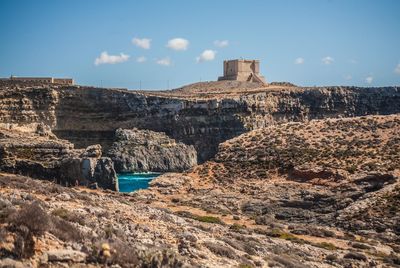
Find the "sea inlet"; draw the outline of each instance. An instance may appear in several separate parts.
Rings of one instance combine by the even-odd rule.
[[[122,192],[126,192],[126,193],[135,191],[141,189],[147,189],[149,186],[149,182],[160,175],[162,174],[160,173],[120,173],[122,174],[118,174],[119,186],[119,191]]]

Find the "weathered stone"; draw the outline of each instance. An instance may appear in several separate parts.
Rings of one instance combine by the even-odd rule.
[[[83,152],[79,149],[74,149],[74,145],[67,141],[48,136],[41,136],[33,133],[2,129],[0,127],[0,170],[13,173],[17,173],[41,179],[54,180],[63,185],[69,186],[80,185],[89,185],[98,179],[103,183],[99,183],[100,187],[106,187],[106,185],[113,185],[118,180],[112,164],[108,163],[106,168],[97,170],[95,177],[95,168],[101,160],[101,146],[97,145],[91,146]],[[107,189],[118,189],[118,187],[111,186]],[[112,184],[104,183],[109,180]]]
[[[48,259],[49,262],[59,261],[62,262],[84,262],[86,259],[86,254],[82,252],[74,250],[62,249],[60,250],[51,250],[46,252]]]
[[[81,157],[86,158],[88,157],[93,158],[100,158],[102,155],[102,150],[101,145],[97,144],[89,146],[85,149],[85,150],[81,155]]]
[[[218,78],[219,81],[224,80],[249,81],[265,84],[266,82],[264,77],[260,74],[259,69],[259,60],[248,60],[240,59],[238,60],[225,60],[223,63],[223,69],[224,75]]]
[[[101,144],[104,152],[113,144],[115,129],[121,128],[128,129],[136,127],[165,133],[176,141],[195,146],[200,163],[214,156],[220,143],[250,130],[265,127],[272,124],[290,121],[303,121],[320,118],[361,116],[371,114],[392,114],[400,112],[400,92],[399,87],[366,88],[354,87],[296,87],[289,85],[274,85],[263,87],[256,83],[232,81],[198,83],[167,92],[137,92],[88,87],[71,86],[63,87],[52,85],[40,85],[0,83],[0,126],[9,127],[16,127],[23,122],[25,126],[42,122],[51,127],[53,133],[74,143],[77,148],[85,148],[90,145]]]
[[[116,173],[114,169],[113,163],[111,159],[107,157],[101,157],[97,162],[94,173],[94,179],[101,188],[114,190],[115,191],[119,191],[118,180]]]
[[[108,153],[114,162],[115,168],[118,172],[151,171],[160,172],[171,172],[187,170],[197,164],[197,158],[196,151],[193,146],[186,145],[182,143],[178,143],[174,140],[162,133],[146,130],[130,129],[132,130],[122,129],[117,129],[115,135],[116,139]]]
[[[0,259],[0,268],[25,268],[27,267],[24,263],[8,258],[3,258],[5,259]],[[28,266],[28,267],[32,267],[33,266]]]

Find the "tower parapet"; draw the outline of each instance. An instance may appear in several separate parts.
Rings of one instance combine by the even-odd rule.
[[[241,81],[256,82],[265,84],[266,82],[265,77],[260,74],[259,69],[259,60],[252,60],[236,59],[234,60],[224,60],[223,67],[224,75],[219,77],[217,81],[226,80],[232,80]]]

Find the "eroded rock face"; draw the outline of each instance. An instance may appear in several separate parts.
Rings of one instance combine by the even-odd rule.
[[[77,148],[85,148],[90,145],[101,144],[104,151],[107,151],[114,141],[115,130],[119,128],[129,129],[134,128],[147,129],[159,132],[164,132],[170,137],[180,142],[195,146],[200,163],[214,156],[220,143],[251,130],[268,126],[272,124],[290,121],[302,121],[319,118],[360,116],[371,114],[391,114],[400,112],[400,91],[398,87],[367,88],[349,87],[297,87],[281,85],[274,85],[264,88],[255,88],[250,85],[234,85],[226,88],[223,83],[197,84],[194,90],[184,88],[169,92],[138,92],[87,87],[71,86],[9,84],[2,82],[0,92],[0,125],[18,127],[32,128],[42,122],[50,126],[53,132],[59,137],[73,142]]]
[[[146,267],[160,266],[173,267],[189,266],[214,267],[392,267],[400,263],[400,182],[399,141],[400,115],[351,118],[315,120],[304,123],[285,123],[253,131],[221,144],[219,152],[215,158],[184,173],[167,173],[153,180],[148,189],[126,194],[109,191],[89,191],[81,187],[68,188],[18,175],[0,173],[0,225],[4,229],[0,234],[0,257],[12,257],[25,266],[28,262],[43,265],[97,266]],[[24,258],[20,257],[21,242],[27,233],[31,239]],[[94,163],[87,163],[88,173],[107,168],[109,160],[99,166]],[[79,154],[86,157],[96,155],[97,148],[93,148]],[[51,249],[57,249],[55,260],[44,256]],[[34,248],[40,248],[45,250],[28,251]],[[40,216],[32,221],[32,215]],[[9,259],[3,263],[10,265]]]
[[[183,144],[177,142],[167,136],[163,133],[146,130],[132,129],[117,129],[115,134],[116,140],[108,152],[108,154],[114,162],[114,165],[117,172],[151,171],[158,172],[168,172],[183,171],[189,169],[197,164],[197,156],[196,151],[193,146]]]
[[[96,145],[90,146],[86,149],[74,149],[74,145],[68,141],[55,138],[53,134],[39,135],[34,133],[24,132],[13,130],[0,129],[0,170],[7,172],[21,174],[40,179],[53,180],[59,183],[67,186],[74,185],[88,185],[97,183],[100,187],[118,191],[118,183],[112,160],[101,156],[101,145]]]
[[[119,191],[118,182],[118,180],[116,176],[116,172],[115,172],[113,163],[111,159],[107,157],[103,157],[99,159],[98,158],[96,165],[93,176],[95,182],[97,182],[100,187],[106,189],[110,189],[115,191]]]

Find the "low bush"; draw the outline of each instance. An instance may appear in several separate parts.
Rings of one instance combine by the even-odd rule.
[[[68,211],[67,209],[61,208],[59,208],[54,210],[50,213],[53,215],[62,218],[63,220],[75,223],[77,223],[83,226],[84,224],[85,226],[85,220],[83,216],[78,214],[79,213]]]
[[[34,202],[30,204],[23,204],[20,210],[16,211],[10,215],[7,220],[10,230],[14,232],[15,234],[14,246],[13,255],[18,258],[27,258],[31,257],[34,253],[35,242],[33,238],[34,235],[38,236],[42,235],[51,228],[51,222],[50,218],[46,212],[42,209],[38,202]]]
[[[221,245],[211,242],[204,242],[204,244],[209,250],[215,254],[220,256],[229,258],[234,259],[236,259],[237,255],[235,253],[231,248]]]
[[[21,209],[17,211],[10,216],[8,220],[9,224],[14,226],[18,228],[23,226],[27,228],[29,232],[35,235],[42,235],[43,233],[51,228],[51,221],[49,216],[41,207],[38,202],[34,202],[30,204],[24,204]]]
[[[246,229],[246,226],[244,225],[242,225],[236,223],[232,224],[229,228],[231,230],[235,232],[239,232],[244,229]]]
[[[364,249],[368,249],[372,248],[368,245],[361,243],[360,243],[354,242],[356,243],[352,243],[351,245],[353,248]]]
[[[220,218],[212,216],[206,216],[208,215],[204,216],[194,215],[193,216],[192,218],[198,221],[203,222],[217,224],[224,224]]]
[[[364,254],[356,252],[350,252],[344,255],[345,260],[346,259],[351,259],[363,261],[367,261],[367,257]]]
[[[335,254],[330,254],[326,256],[326,260],[329,262],[336,262],[338,258],[339,257]]]
[[[50,232],[60,239],[64,241],[80,241],[84,239],[83,235],[75,226],[68,222],[62,219],[53,216],[52,221],[52,228]]]
[[[323,242],[314,244],[313,245],[317,247],[322,248],[329,250],[336,250],[337,248],[334,244],[327,242]]]
[[[272,261],[269,261],[268,264],[272,267],[278,266],[279,268],[282,264],[284,267],[291,268],[304,268],[308,267],[306,266],[294,259],[286,255],[279,256],[277,255],[272,258]]]

